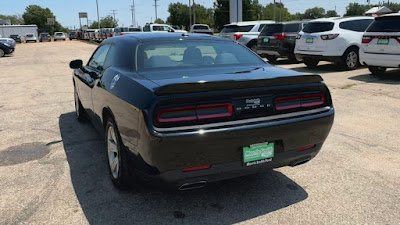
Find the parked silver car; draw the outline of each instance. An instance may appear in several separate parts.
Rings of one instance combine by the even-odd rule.
[[[257,44],[258,36],[261,31],[267,23],[268,24],[274,23],[276,22],[272,21],[266,20],[268,21],[250,21],[233,23],[225,25],[223,29],[221,30],[220,37],[223,37],[230,38],[246,46],[256,53],[257,49]]]

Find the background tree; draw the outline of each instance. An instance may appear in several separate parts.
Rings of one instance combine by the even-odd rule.
[[[22,25],[24,24],[24,20],[21,15],[1,15],[0,13],[0,19],[5,20],[10,20],[12,25]]]
[[[304,13],[304,19],[314,19],[321,18],[325,17],[325,9],[320,7],[315,7],[313,8],[307,9]]]
[[[169,16],[167,19],[167,23],[181,27],[183,26],[187,29],[189,26],[190,22],[189,11],[189,6],[181,3],[171,3],[168,8]]]
[[[224,25],[229,23],[230,22],[229,13],[229,1],[223,0],[216,0],[214,3],[214,27],[215,29],[221,31]]]
[[[114,20],[113,16],[109,15],[100,20],[100,28],[113,28],[118,26],[118,19]],[[98,29],[98,23],[99,22],[95,21],[90,25],[89,29]]]
[[[161,24],[165,24],[164,20],[163,20],[159,18],[157,18],[154,22],[154,23]]]
[[[196,4],[193,9],[196,13],[196,23],[199,24],[206,24],[213,28],[214,25],[214,13],[212,9],[211,8],[207,8],[201,5]],[[175,25],[174,23],[173,25]]]
[[[292,16],[289,12],[287,8],[285,7],[283,3],[276,3],[276,21],[288,21],[292,20]],[[261,9],[262,11],[262,15],[261,19],[266,20],[273,20],[273,11],[274,5],[272,2]]]
[[[339,17],[339,16],[335,10],[328,10],[326,13],[326,17]]]
[[[68,30],[63,27],[62,27],[60,23],[56,21],[54,25],[48,25],[47,22],[47,18],[56,18],[52,12],[49,8],[43,8],[37,5],[30,5],[28,6],[27,6],[23,15],[22,14],[23,21],[24,19],[25,24],[34,24],[38,26],[38,28],[49,28],[51,33],[52,35],[55,31],[59,31],[64,32]]]
[[[346,14],[345,12],[344,16],[362,16],[367,11],[371,8],[377,6],[375,5],[364,5],[357,3],[350,3],[346,8]]]

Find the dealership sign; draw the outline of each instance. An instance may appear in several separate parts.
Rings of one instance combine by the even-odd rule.
[[[88,18],[88,16],[87,12],[79,12],[79,18]]]

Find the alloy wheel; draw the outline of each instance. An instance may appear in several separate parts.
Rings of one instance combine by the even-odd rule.
[[[108,129],[107,136],[107,141],[108,161],[109,163],[111,174],[115,180],[116,178],[117,180],[119,173],[119,163],[120,165],[119,158],[119,151],[116,136],[114,129],[111,125]]]
[[[4,50],[0,49],[0,57],[3,57],[5,54]]]
[[[348,68],[355,68],[357,66],[358,62],[358,56],[356,52],[352,51],[347,55],[346,61],[346,65],[347,63]]]

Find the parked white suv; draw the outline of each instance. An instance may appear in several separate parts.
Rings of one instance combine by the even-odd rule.
[[[308,68],[315,68],[320,61],[328,61],[337,63],[349,70],[356,69],[359,65],[359,50],[361,46],[361,38],[367,27],[372,23],[373,19],[372,17],[359,17],[339,18],[330,18],[318,19],[310,21],[300,33],[297,37],[295,51],[296,58],[303,61]]]
[[[25,43],[32,42],[37,42],[37,38],[35,34],[31,33],[27,33],[25,36]]]
[[[143,32],[168,32],[183,33],[187,33],[187,31],[183,30],[176,30],[169,25],[167,24],[149,24],[143,27]]]
[[[360,50],[360,61],[363,65],[367,65],[369,69],[373,75],[379,75],[384,73],[387,68],[400,68],[400,13],[396,13],[394,14],[390,14],[375,18],[375,20],[367,29],[362,38],[362,46]]]
[[[265,26],[267,24],[271,24],[276,22],[272,21],[266,20],[268,21],[250,21],[233,23],[225,25],[223,29],[222,29],[220,33],[220,37],[231,38],[231,39],[240,43],[246,46],[252,50],[252,51],[257,52],[257,45],[258,37],[261,31]]]
[[[65,41],[66,39],[65,33],[61,32],[55,32],[54,35],[54,41],[61,40]]]

